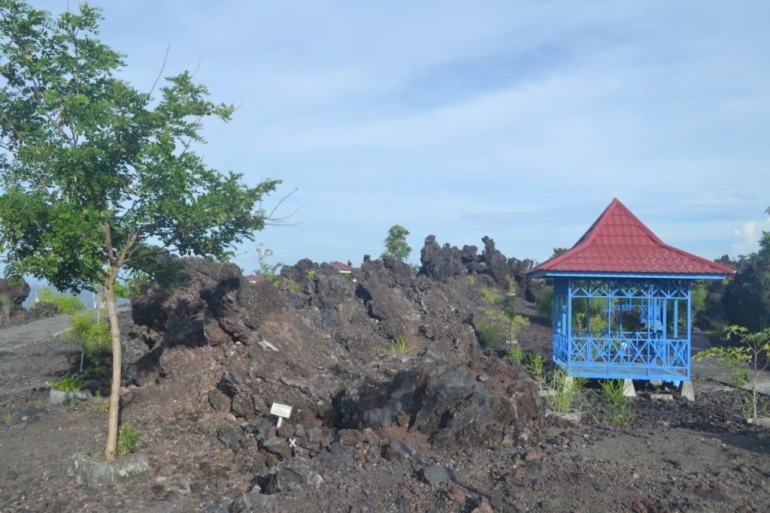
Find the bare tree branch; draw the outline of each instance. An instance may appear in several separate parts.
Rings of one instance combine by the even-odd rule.
[[[167,41],[167,46],[161,68],[149,92],[150,97],[151,96],[163,75],[167,62],[168,57],[170,52],[171,43]]]
[[[298,190],[298,187],[282,197],[265,218],[265,225],[282,226],[297,226],[305,221],[300,221],[296,223],[285,223],[284,221],[294,216],[302,207],[299,207],[288,215],[277,218],[273,216],[277,210],[283,203],[286,200]]]

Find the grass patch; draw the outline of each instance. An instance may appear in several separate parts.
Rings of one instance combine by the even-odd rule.
[[[545,359],[542,355],[537,354],[531,355],[526,359],[526,366],[531,376],[541,389],[547,386],[547,382],[545,368]]]
[[[388,354],[397,355],[407,355],[415,348],[409,344],[406,337],[400,336],[392,340],[390,346],[384,351]]]
[[[45,384],[56,390],[64,392],[77,392],[82,390],[87,387],[90,382],[84,374],[80,373],[69,373]]]

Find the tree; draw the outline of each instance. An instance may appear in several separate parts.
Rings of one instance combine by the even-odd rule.
[[[5,253],[7,275],[29,274],[47,281],[60,290],[103,290],[108,311],[113,359],[108,431],[105,458],[111,461],[116,454],[121,363],[120,335],[115,306],[115,283],[122,270],[145,272],[154,277],[158,253],[149,243],[154,243],[179,254],[217,258],[264,227],[270,217],[261,207],[262,198],[276,189],[279,180],[265,180],[252,187],[245,184],[239,174],[208,169],[193,147],[205,142],[200,133],[205,117],[228,121],[234,110],[233,105],[211,103],[206,87],[196,84],[188,71],[168,78],[155,99],[155,85],[145,94],[117,77],[125,64],[122,56],[97,39],[101,12],[83,3],[77,13],[63,13],[56,18],[19,0],[0,0],[0,167],[0,254]]]
[[[762,236],[759,242],[760,248],[758,254],[761,258],[770,259],[770,232],[762,231]],[[770,207],[768,207],[765,212],[766,214],[770,215]]]
[[[759,251],[746,256],[739,257],[736,265],[738,270],[726,286],[721,301],[724,306],[729,324],[742,326],[753,332],[759,331],[770,327],[770,232],[763,232],[759,242]],[[770,206],[766,211],[770,215]]]
[[[381,257],[388,256],[403,262],[408,258],[411,252],[411,248],[406,241],[406,237],[411,233],[407,229],[399,225],[393,225],[388,231],[387,237],[384,241],[385,250]]]
[[[563,247],[554,247],[553,250],[552,256],[550,257],[551,259],[567,251],[568,251],[568,249]]]

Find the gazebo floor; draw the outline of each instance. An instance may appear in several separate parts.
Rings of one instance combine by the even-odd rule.
[[[689,374],[686,369],[681,369],[672,368],[668,369],[662,368],[639,366],[623,366],[592,363],[594,364],[573,363],[566,365],[560,362],[556,363],[574,377],[582,377],[594,379],[621,379],[644,380],[678,381],[689,380]]]

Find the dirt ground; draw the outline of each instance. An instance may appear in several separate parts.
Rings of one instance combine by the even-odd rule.
[[[492,442],[480,449],[447,451],[397,427],[381,432],[356,432],[355,440],[345,440],[344,452],[312,460],[300,450],[284,459],[295,468],[312,468],[317,478],[273,495],[258,493],[266,484],[236,470],[233,452],[222,444],[214,431],[213,410],[207,405],[189,403],[177,387],[185,385],[172,381],[150,388],[126,390],[122,421],[134,424],[141,434],[138,450],[149,458],[152,476],[123,486],[80,486],[67,473],[68,460],[76,451],[98,452],[103,448],[107,416],[99,398],[71,406],[49,405],[47,381],[73,368],[78,355],[70,343],[56,338],[0,346],[0,511],[91,512],[237,512],[247,511],[362,512],[400,511],[515,512],[770,512],[770,438],[767,431],[739,422],[741,393],[718,383],[695,380],[696,402],[654,399],[648,390],[638,393],[635,421],[621,428],[607,422],[608,407],[590,383],[579,401],[584,418],[576,425],[548,421],[542,440],[528,447],[504,447]],[[437,464],[451,473],[451,478],[428,485],[427,470]],[[406,454],[389,457],[384,448],[396,438],[411,448]],[[543,337],[523,334],[522,344]]]

